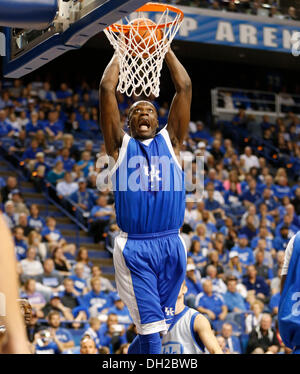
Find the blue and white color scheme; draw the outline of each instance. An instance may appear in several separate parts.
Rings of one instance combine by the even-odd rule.
[[[154,138],[142,142],[125,134],[117,163],[111,168],[111,177],[113,181],[117,222],[122,231],[120,235],[115,239],[114,260],[118,293],[129,309],[132,318],[137,327],[138,333],[143,335],[166,331],[174,316],[177,297],[185,275],[186,263],[186,249],[183,241],[179,234],[179,229],[183,223],[185,206],[184,174],[174,153],[168,132],[165,126]],[[165,188],[163,168],[167,164],[171,166],[167,174],[170,184]],[[152,163],[155,157],[165,158],[166,163]],[[132,162],[139,157],[140,163]],[[181,189],[175,190],[181,184]]]
[[[280,299],[279,303],[278,318],[280,335],[285,345],[294,350],[294,353],[300,353],[300,231],[291,240],[286,251],[292,252],[289,262],[289,264],[285,282]]]
[[[163,336],[162,341],[162,354],[201,354],[205,353],[205,348],[203,344],[200,340],[198,334],[195,332],[194,327],[195,317],[200,314],[195,310],[186,306],[184,310],[180,313],[175,316],[167,334]]]

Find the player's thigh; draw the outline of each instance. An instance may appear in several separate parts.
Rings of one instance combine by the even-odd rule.
[[[186,258],[187,260],[186,250],[185,246],[182,240],[179,236],[175,236],[170,238],[166,244],[165,252],[166,256],[164,260],[164,265],[158,275],[159,279],[158,281],[159,291],[162,309],[165,315],[165,317],[167,320],[175,309],[176,302],[182,284],[185,278],[186,272]]]

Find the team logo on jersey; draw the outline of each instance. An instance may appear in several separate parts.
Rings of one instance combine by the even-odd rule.
[[[155,167],[157,166],[155,165],[151,165],[150,173],[149,171],[149,167],[144,165],[144,170],[145,176],[149,177],[150,184],[151,188],[151,190],[155,188],[156,187],[158,187],[159,183],[162,179],[160,176],[160,169]]]
[[[165,307],[165,315],[168,316],[174,316],[175,313],[174,308],[170,307]]]

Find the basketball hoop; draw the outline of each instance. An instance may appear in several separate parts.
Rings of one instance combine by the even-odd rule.
[[[154,95],[155,97],[159,96],[160,73],[162,68],[164,58],[174,37],[180,28],[184,15],[181,10],[173,6],[167,4],[153,3],[147,3],[136,11],[137,15],[132,21],[126,17],[119,23],[112,24],[104,30],[107,37],[117,53],[120,67],[119,80],[117,90],[130,96],[133,95],[139,96],[143,94],[147,96]],[[149,15],[154,12],[155,23],[142,13],[146,11]]]

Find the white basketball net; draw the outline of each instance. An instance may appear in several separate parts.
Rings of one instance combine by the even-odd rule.
[[[160,75],[165,55],[168,49],[181,24],[180,14],[171,15],[169,9],[160,14],[155,27],[146,25],[147,29],[147,34],[146,38],[141,38],[142,31],[138,29],[138,26],[132,26],[129,32],[124,31],[123,26],[132,24],[136,19],[145,21],[150,20],[142,16],[130,21],[125,17],[126,24],[113,25],[115,29],[114,31],[111,26],[107,27],[104,31],[107,37],[117,53],[120,67],[119,80],[117,90],[130,96],[133,94],[137,96],[143,94],[147,96],[153,95],[157,98],[159,95]],[[158,29],[159,24],[164,24],[163,28]],[[157,37],[157,33],[162,36],[159,41]],[[137,43],[138,39],[141,42]]]

